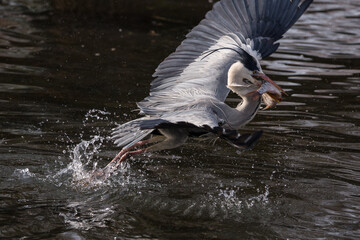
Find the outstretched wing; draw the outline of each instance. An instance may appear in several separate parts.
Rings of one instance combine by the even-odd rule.
[[[275,51],[279,45],[276,41],[280,39],[287,30],[293,25],[309,6],[312,0],[222,0],[214,5],[214,9],[207,13],[205,19],[188,34],[180,46],[158,66],[153,76],[157,78],[151,84],[150,96],[138,104],[141,112],[150,115],[161,115],[167,112],[167,109],[172,109],[186,105],[197,99],[209,96],[224,102],[230,90],[226,87],[228,68],[243,56],[261,59],[268,56]],[[194,97],[188,99],[189,95]]]

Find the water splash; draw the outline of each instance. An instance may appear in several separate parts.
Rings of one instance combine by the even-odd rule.
[[[29,168],[24,168],[26,169],[17,169],[13,172],[12,176],[15,177],[22,179],[26,179],[36,177],[36,175],[34,173],[30,172]]]
[[[270,192],[269,190],[269,186],[265,185],[265,192],[263,193],[260,192],[260,189],[257,189],[257,193],[258,191],[259,195],[249,198],[247,201],[245,201],[247,207],[250,208],[254,206],[254,205],[258,203],[262,205],[267,205],[269,203],[269,199],[268,197]]]
[[[100,153],[100,149],[103,143],[104,138],[100,136],[94,136],[91,140],[87,141],[83,141],[78,144],[71,153],[70,157],[73,161],[68,165],[68,169],[73,172],[73,178],[75,181],[90,177],[90,171],[86,170],[90,167],[92,170],[96,170],[97,164],[99,162],[93,160],[96,155]]]
[[[109,119],[109,115],[111,115],[111,113],[106,111],[107,110],[91,109],[86,113],[83,122],[84,127],[88,122],[92,122],[101,120],[104,121],[108,121]]]
[[[269,204],[269,198],[268,198],[270,191],[269,186],[265,185],[263,192],[258,188],[256,194],[252,196],[246,195],[246,197],[243,197],[244,193],[239,189],[220,189],[218,196],[212,196],[213,202],[214,207],[215,206],[214,210],[219,212],[215,214],[220,214],[226,218],[231,217],[236,218],[241,217],[240,213],[244,213],[246,211],[250,211],[253,209],[262,208],[267,209],[267,205]]]
[[[61,186],[64,181],[64,177],[67,177],[66,182],[69,182],[72,187],[83,180],[91,178],[92,174],[97,168],[98,163],[101,159],[100,155],[103,147],[109,138],[103,136],[108,134],[106,129],[98,127],[100,122],[106,122],[108,126],[110,113],[105,110],[94,109],[90,109],[84,116],[81,129],[79,131],[80,142],[74,145],[74,142],[79,141],[69,138],[65,132],[66,141],[71,144],[63,153],[65,157],[65,162],[60,160],[63,156],[59,156],[59,160],[58,162],[61,166],[66,165],[66,167],[59,170],[53,177],[56,183],[58,181]],[[102,182],[96,182],[97,185]],[[69,163],[66,162],[70,159]]]
[[[57,182],[64,182],[60,180],[65,176],[72,186],[76,185],[85,179],[90,179],[93,173],[97,168],[98,162],[100,159],[98,156],[104,143],[105,139],[104,137],[96,135],[92,139],[88,140],[83,140],[72,148],[68,149],[70,161],[65,168],[60,169],[52,178]],[[64,149],[63,153],[65,154],[68,152]],[[96,184],[100,184],[100,182],[96,182]]]

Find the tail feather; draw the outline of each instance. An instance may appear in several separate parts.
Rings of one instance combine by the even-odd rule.
[[[143,119],[137,119],[123,124],[113,129],[112,135],[111,137],[117,146],[126,148],[130,147],[140,141],[146,137],[154,131],[154,129],[147,129],[143,130],[140,128],[141,122],[142,124]]]

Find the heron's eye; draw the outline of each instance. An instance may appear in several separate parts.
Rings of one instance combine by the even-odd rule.
[[[243,82],[247,84],[252,84],[252,82],[251,81],[247,79],[243,79]]]

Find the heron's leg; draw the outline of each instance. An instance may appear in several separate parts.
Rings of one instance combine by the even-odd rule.
[[[92,173],[91,179],[105,179],[111,175],[116,169],[120,163],[123,159],[123,156],[127,154],[131,149],[144,145],[150,142],[149,140],[142,140],[144,141],[140,141],[137,143],[128,148],[124,148],[103,168],[96,170]]]
[[[118,155],[102,170],[109,170],[113,171],[118,168],[121,162],[122,162],[130,156],[135,155],[146,152],[151,152],[158,151],[175,148],[181,145],[186,141],[188,136],[184,131],[177,129],[173,129],[169,130],[159,130],[164,135],[160,136],[156,136],[151,138],[147,140],[141,141],[134,145],[126,149],[120,151]],[[157,143],[152,146],[134,151],[129,151],[132,149],[146,144],[150,144],[152,143]]]
[[[151,152],[160,151],[164,150],[171,149],[178,147],[185,143],[188,138],[188,135],[186,131],[181,129],[159,129],[160,133],[166,138],[164,140],[147,148],[146,147],[146,152]]]
[[[137,143],[128,148],[123,148],[114,158],[110,163],[106,165],[104,169],[109,167],[115,163],[116,161],[120,159],[122,155],[123,155],[127,152],[136,147],[138,147],[144,145],[151,142],[149,141],[151,140],[142,140],[144,141],[140,141]]]
[[[160,141],[164,139],[164,136],[156,136],[146,140],[140,141],[130,147],[122,149],[114,158],[110,163],[103,168],[103,170],[110,168],[113,166],[116,168],[115,166],[119,166],[119,162],[121,162],[126,158],[123,158],[124,155],[131,150],[137,147],[139,147],[146,144],[155,143]]]
[[[127,152],[123,155],[121,157],[116,163],[114,167],[114,169],[117,169],[120,164],[121,164],[121,162],[125,160],[129,157],[133,155],[135,155],[143,153],[146,151],[146,148],[142,148],[144,149],[141,149],[133,151],[129,151]]]
[[[188,136],[186,132],[180,129],[168,129],[164,130],[159,130],[164,136],[157,136],[153,137],[148,140],[141,141],[128,148],[121,150],[111,162],[107,166],[102,169],[95,171],[90,179],[101,179],[105,180],[107,178],[118,168],[120,164],[130,156],[140,154],[146,152],[151,152],[158,151],[175,148],[181,145],[186,141]],[[151,143],[156,143],[149,147],[133,151],[129,151],[132,149],[146,144],[150,144]]]
[[[117,160],[116,165],[112,168],[116,169],[121,163],[122,162],[128,158],[128,157],[146,152],[151,152],[158,151],[175,148],[181,145],[186,141],[188,136],[181,131],[171,131],[170,135],[168,131],[163,131],[159,131],[165,136],[159,136],[151,138],[147,143],[151,143],[158,142],[158,143],[155,144],[149,147],[141,149],[134,151],[128,151],[124,154]],[[159,142],[161,140],[161,139],[165,139],[163,141]]]

